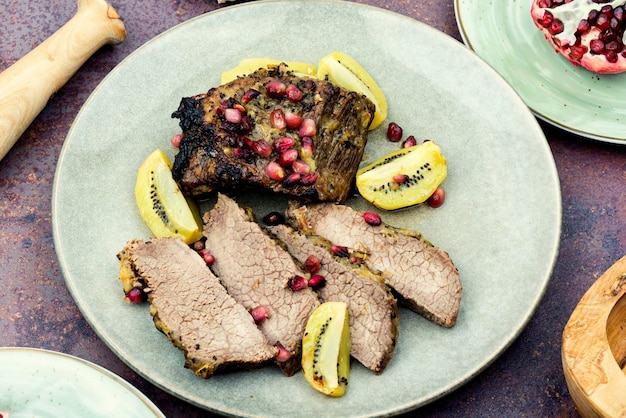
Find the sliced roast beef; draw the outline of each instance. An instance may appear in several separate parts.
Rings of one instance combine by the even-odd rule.
[[[366,264],[372,270],[382,272],[386,282],[401,298],[401,303],[430,320],[445,327],[452,327],[456,322],[460,305],[462,289],[458,271],[448,254],[440,248],[434,246],[418,232],[397,228],[384,224],[373,226],[365,222],[362,213],[344,205],[326,204],[318,204],[303,206],[292,204],[287,212],[287,217],[291,223],[304,231],[311,231],[326,238],[334,244],[345,246],[366,253]]]
[[[363,365],[378,374],[382,372],[392,358],[398,337],[398,324],[399,320],[396,300],[380,276],[374,274],[362,264],[350,263],[347,259],[335,257],[331,252],[331,243],[318,235],[305,234],[286,225],[276,225],[269,230],[282,241],[292,256],[304,264],[309,256],[314,255],[320,260],[320,266],[317,273],[325,278],[325,284],[317,291],[322,302],[332,301],[345,302],[348,307],[351,341],[351,355]]]
[[[198,195],[217,190],[226,192],[265,189],[309,200],[343,202],[351,192],[354,178],[364,151],[369,127],[375,111],[375,105],[366,97],[313,77],[300,77],[295,75],[284,65],[267,69],[260,69],[250,75],[211,89],[205,94],[183,98],[173,117],[180,119],[183,136],[173,166],[173,175],[186,194]],[[295,88],[303,94],[298,100],[283,92],[287,88]],[[291,164],[295,157],[299,159],[295,166]],[[277,164],[282,155],[282,165]]]
[[[121,278],[132,283],[132,287],[141,289],[147,293],[155,326],[166,335],[176,347],[182,350],[186,358],[185,366],[204,378],[210,377],[219,370],[256,368],[272,361],[277,353],[277,348],[271,345],[257,327],[250,313],[230,296],[201,258],[181,240],[172,238],[156,238],[150,241],[131,240],[119,255],[125,277]]]
[[[296,265],[291,256],[254,222],[251,214],[238,206],[234,200],[220,193],[215,206],[203,216],[205,224],[203,232],[206,237],[205,247],[216,257],[212,268],[231,295],[248,310],[261,306],[269,308],[269,317],[258,325],[271,345],[279,343],[291,353],[291,358],[279,364],[285,374],[291,375],[299,369],[301,358],[301,340],[307,320],[312,312],[319,304],[318,296],[309,288],[293,292],[287,282],[295,276],[305,275]]]

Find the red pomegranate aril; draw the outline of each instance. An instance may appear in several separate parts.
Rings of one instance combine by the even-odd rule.
[[[417,145],[417,141],[415,137],[412,135],[408,137],[407,138],[402,144],[402,148],[406,148],[411,147]]]
[[[267,141],[263,139],[259,139],[259,140],[253,142],[251,146],[251,148],[255,153],[264,158],[266,158],[270,156],[272,152],[272,148],[271,146]]]
[[[265,171],[269,178],[276,181],[283,181],[286,175],[285,170],[276,162],[272,161],[266,166]]]
[[[306,118],[304,119],[303,119],[302,123],[299,129],[299,136],[302,137],[311,137],[315,136],[316,132],[316,121],[310,118]]]
[[[318,178],[319,177],[317,173],[313,172],[308,174],[302,175],[300,182],[303,185],[312,185],[317,182]]]
[[[298,159],[292,162],[291,168],[294,172],[303,175],[310,173],[311,169],[311,167],[305,162],[301,160]]]
[[[299,129],[302,124],[303,118],[299,115],[295,113],[289,111],[285,111],[284,117],[287,128],[292,129]]]
[[[381,225],[382,221],[381,217],[376,213],[374,212],[364,212],[363,217],[366,223],[373,226],[377,226]]]
[[[320,260],[317,256],[313,255],[309,255],[305,261],[303,265],[304,269],[311,274],[314,274],[318,272],[321,265],[321,261]]]
[[[278,342],[273,345],[278,349],[278,352],[275,358],[276,361],[280,362],[284,362],[288,361],[291,357],[291,353],[279,342]]]
[[[243,95],[242,100],[241,100],[243,104],[247,104],[248,103],[255,98],[260,95],[260,92],[254,89],[250,89]]]
[[[268,95],[269,96],[273,98],[279,98],[283,97],[286,91],[286,85],[283,83],[279,81],[271,81],[267,86],[266,90]]]
[[[427,203],[430,207],[437,208],[443,205],[443,204],[445,200],[445,193],[443,189],[441,188],[437,188],[433,194],[427,199]]]
[[[285,178],[282,183],[286,186],[290,186],[299,183],[301,179],[301,174],[293,172],[288,174]]]
[[[342,257],[348,257],[349,255],[349,251],[347,247],[346,246],[336,245],[332,245],[331,249],[333,253],[337,256]]]
[[[562,22],[560,20],[556,19],[550,24],[549,29],[549,30],[552,35],[556,35],[562,32],[563,32],[564,26]]]
[[[589,31],[590,27],[590,26],[589,22],[585,19],[584,19],[580,21],[577,27],[577,32],[579,32],[581,34],[587,33]]]
[[[302,100],[303,96],[303,92],[297,87],[293,85],[291,85],[286,88],[286,96],[289,101],[294,102],[299,102]]]
[[[274,109],[270,114],[270,122],[273,127],[277,129],[285,129],[287,125],[286,124],[284,113],[282,109]]]
[[[134,288],[127,292],[125,296],[128,301],[132,303],[140,303],[144,301],[144,294],[142,290],[138,288]]]
[[[177,148],[180,146],[180,142],[182,141],[182,134],[175,134],[170,138],[170,142],[173,146]]]
[[[392,142],[399,142],[401,139],[403,134],[403,130],[398,124],[394,122],[390,122],[388,125],[387,134],[387,138]]]
[[[304,289],[308,286],[308,282],[307,279],[299,275],[295,275],[295,276],[289,279],[287,284],[290,289],[294,291],[299,291]]]
[[[409,176],[405,174],[397,174],[395,175],[394,175],[392,179],[393,179],[394,183],[401,184],[409,180]]]
[[[281,166],[286,167],[290,167],[298,158],[298,151],[292,148],[280,153],[278,162]]]
[[[319,288],[323,287],[326,283],[326,280],[324,276],[317,274],[313,274],[310,278],[308,282],[308,286],[312,288]]]
[[[301,139],[301,150],[300,152],[301,158],[305,159],[308,158],[312,157],[313,151],[313,141],[311,137],[304,137],[302,138]]]
[[[596,54],[600,54],[604,52],[605,47],[604,42],[598,39],[595,39],[590,42],[590,50]]]
[[[241,120],[241,112],[237,109],[232,108],[228,108],[224,110],[224,114],[225,118],[228,122],[235,123],[239,123]]]
[[[294,139],[290,137],[282,137],[274,140],[273,145],[274,150],[278,152],[279,153],[285,152],[287,150],[291,148],[295,145],[295,139]]]
[[[203,260],[209,267],[213,265],[215,261],[215,257],[206,249],[201,249],[203,250],[198,251],[198,253]]]
[[[268,307],[263,305],[259,305],[254,308],[250,311],[250,313],[254,320],[257,324],[261,323],[266,320],[270,316],[270,312]]]

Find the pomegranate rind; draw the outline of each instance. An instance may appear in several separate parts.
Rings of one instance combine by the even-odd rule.
[[[374,79],[354,58],[342,52],[336,51],[320,59],[318,65],[317,76],[321,79],[329,78],[328,80],[348,90],[357,92],[366,96],[373,102],[376,107],[374,117],[369,127],[370,131],[377,127],[387,118],[388,106],[386,98],[383,92]]]
[[[315,65],[310,63],[297,61],[282,61],[277,59],[260,57],[261,58],[249,58],[243,59],[234,67],[221,73],[221,83],[224,84],[234,80],[240,76],[246,76],[259,69],[260,68],[273,68],[277,67],[282,63],[286,63],[288,70],[293,71],[294,75],[299,76],[308,76],[315,77],[317,74],[317,70]]]
[[[533,0],[530,12],[534,23],[537,28],[543,32],[544,36],[554,49],[555,51],[563,56],[575,66],[579,66],[594,73],[603,74],[614,74],[621,73],[626,71],[626,57],[619,55],[617,62],[613,63],[609,62],[603,54],[592,54],[588,52],[580,56],[572,51],[572,47],[573,33],[566,33],[553,35],[548,28],[543,27],[541,23],[544,17],[546,10],[552,12],[562,6],[558,6],[554,8],[540,7],[540,0]],[[587,8],[582,7],[576,12],[574,28],[582,19],[586,19],[590,10],[599,10],[607,3],[585,3]],[[593,27],[589,32],[581,36],[580,45],[585,46],[589,52],[589,43],[594,39],[598,39],[601,32],[598,28]],[[616,1],[615,4],[621,5],[625,5],[626,1]],[[572,0],[566,3],[580,0]]]

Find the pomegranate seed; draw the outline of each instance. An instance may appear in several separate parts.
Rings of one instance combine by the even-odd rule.
[[[245,104],[249,102],[255,98],[260,94],[260,92],[254,89],[250,89],[244,94],[241,101]]]
[[[301,174],[293,172],[289,173],[283,181],[283,185],[288,186],[293,185],[300,182],[301,178]]]
[[[276,162],[272,161],[266,166],[265,171],[269,178],[276,181],[283,181],[286,175],[285,170]]]
[[[284,113],[281,109],[274,109],[270,114],[270,122],[273,127],[277,129],[283,129],[287,126],[286,123]]]
[[[299,129],[302,124],[303,118],[299,115],[295,113],[287,111],[284,116],[286,125],[289,129]]]
[[[403,134],[403,130],[402,129],[398,124],[394,122],[390,122],[388,125],[387,134],[387,138],[392,142],[397,142],[401,140]]]
[[[590,24],[589,23],[586,19],[582,19],[578,24],[577,28],[577,32],[584,34],[588,32],[590,28]]]
[[[563,32],[564,28],[563,22],[558,19],[556,19],[550,24],[549,28],[549,32],[553,35],[556,35],[562,32]]]
[[[294,291],[299,291],[304,289],[308,286],[308,282],[307,281],[304,277],[297,275],[295,275],[295,276],[289,279],[287,285],[288,283],[289,288],[293,290]]]
[[[589,46],[591,51],[597,54],[600,54],[604,52],[605,47],[604,42],[598,39],[594,39],[590,42]]]
[[[322,287],[326,284],[326,280],[323,276],[318,274],[313,274],[315,275],[312,275],[308,282],[308,286],[312,288],[318,288]]]
[[[393,181],[398,184],[401,184],[405,182],[409,179],[409,176],[405,174],[397,174],[392,177]]]
[[[293,138],[289,137],[282,137],[274,140],[273,145],[274,150],[275,150],[279,153],[285,152],[287,150],[291,148],[295,145],[295,141]]]
[[[170,141],[173,146],[177,148],[180,146],[180,143],[182,139],[182,134],[176,134],[171,137]]]
[[[316,173],[310,173],[302,176],[300,183],[303,185],[311,185],[315,183],[318,179],[318,174]]]
[[[432,207],[435,208],[442,206],[445,200],[445,193],[443,189],[441,188],[437,188],[433,194],[427,199],[427,204]]]
[[[234,148],[233,151],[234,156],[241,159],[248,160],[251,155],[251,152],[247,149],[245,149],[237,147],[238,148]]]
[[[601,13],[598,17],[596,21],[596,25],[602,32],[610,27],[610,18],[607,14],[603,13]]]
[[[278,349],[278,352],[275,358],[277,362],[285,362],[289,360],[291,356],[291,353],[279,342],[273,345]]]
[[[303,96],[303,92],[297,87],[293,85],[291,85],[286,88],[286,95],[288,100],[292,102],[299,102],[302,100]]]
[[[311,137],[304,137],[302,138],[301,139],[301,150],[300,152],[301,158],[305,159],[308,158],[312,157],[313,151],[313,141]]]
[[[355,255],[350,255],[349,258],[349,262],[352,264],[359,264],[362,260],[361,258]]]
[[[348,257],[349,255],[349,251],[347,247],[345,246],[336,245],[332,245],[331,249],[333,253],[337,256],[342,257]]]
[[[305,118],[303,120],[299,130],[299,135],[301,138],[304,137],[311,137],[315,136],[316,132],[316,121],[310,118]]]
[[[197,252],[201,256],[203,260],[209,267],[213,265],[215,261],[215,258],[207,249],[203,249]]]
[[[304,269],[311,274],[314,274],[318,272],[320,267],[321,263],[320,259],[317,256],[313,255],[309,255],[305,261],[304,264]]]
[[[233,123],[237,123],[241,122],[241,119],[242,115],[240,110],[233,108],[228,108],[224,110],[224,115],[227,121]]]
[[[417,145],[417,141],[415,137],[412,135],[411,134],[402,144],[402,148],[406,148],[411,147]]]
[[[269,308],[263,305],[259,305],[251,310],[250,313],[256,323],[258,324],[269,318],[270,313]]]
[[[274,211],[269,213],[262,218],[262,220],[266,225],[271,226],[282,224],[285,222],[284,216],[280,213]]]
[[[381,225],[382,221],[381,217],[376,213],[374,212],[366,212],[362,215],[366,223],[373,226],[377,226]]]
[[[132,288],[125,296],[128,301],[132,303],[140,303],[144,301],[144,295],[141,289],[137,288]]]
[[[553,23],[554,19],[554,17],[551,12],[547,11],[545,11],[540,23],[541,23],[542,27],[547,28]]]
[[[268,95],[269,96],[273,98],[280,98],[285,95],[286,89],[286,85],[283,83],[279,81],[271,81],[267,86],[266,90]]]
[[[310,173],[311,169],[311,167],[305,162],[301,160],[298,159],[294,161],[291,167],[294,172],[297,173],[302,174],[302,175]]]
[[[259,139],[259,140],[252,142],[251,147],[253,151],[259,155],[264,158],[266,158],[270,156],[272,152],[272,148],[269,143],[265,140],[263,139]]]
[[[292,148],[280,153],[278,161],[280,165],[284,167],[288,167],[292,165],[297,159],[298,157],[298,152],[297,150]]]

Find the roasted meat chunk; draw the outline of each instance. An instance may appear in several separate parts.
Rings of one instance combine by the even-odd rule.
[[[268,69],[262,69],[196,96],[183,98],[172,116],[178,118],[183,135],[173,166],[173,175],[186,195],[202,195],[213,191],[234,192],[248,189],[269,190],[312,201],[344,202],[352,190],[354,177],[362,158],[367,139],[368,128],[375,112],[375,105],[366,97],[313,77],[298,77],[289,72],[285,64]]]
[[[322,303],[332,301],[346,303],[348,308],[351,340],[351,355],[363,365],[379,375],[392,359],[399,332],[399,319],[396,300],[380,276],[373,273],[361,263],[353,263],[342,257],[337,257],[332,254],[332,244],[323,238],[313,234],[305,234],[286,225],[277,225],[270,229],[271,233],[283,242],[290,254],[304,265],[310,256],[315,256],[319,262],[319,270],[315,273],[325,278],[324,285],[317,291]]]
[[[289,287],[288,281],[296,276],[302,277],[306,274],[296,265],[292,257],[253,220],[251,214],[243,209],[232,199],[220,193],[214,207],[204,215],[204,227],[203,232],[206,237],[205,247],[215,256],[215,262],[211,267],[224,285],[230,295],[248,310],[263,306],[269,310],[269,316],[259,326],[271,345],[279,344],[291,353],[291,357],[285,361],[279,361],[279,366],[286,375],[291,375],[300,369],[302,336],[309,316],[319,304],[317,296],[309,287],[296,291]]]
[[[229,295],[198,254],[181,240],[173,238],[155,238],[150,241],[131,240],[118,255],[122,264],[122,270],[133,277],[121,278],[132,282],[132,287],[141,289],[147,293],[155,326],[166,335],[176,347],[182,350],[186,358],[185,366],[201,377],[208,378],[219,370],[255,368],[271,362],[277,354],[277,348],[271,345],[257,327],[250,313]]]
[[[456,323],[461,301],[462,287],[458,271],[449,255],[440,248],[434,246],[418,232],[397,228],[384,224],[373,226],[365,222],[362,213],[344,205],[328,204],[315,204],[306,206],[292,204],[287,212],[287,220],[304,232],[310,231],[326,238],[334,244],[348,247],[365,254],[365,263],[371,270],[381,272],[386,282],[399,296],[400,303],[430,320],[445,327],[452,327]]]

